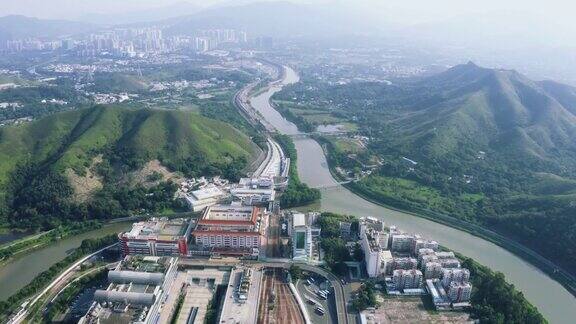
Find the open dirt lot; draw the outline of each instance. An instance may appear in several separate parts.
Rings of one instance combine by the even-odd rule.
[[[387,298],[379,300],[381,304],[379,308],[374,310],[368,310],[363,312],[366,316],[368,324],[407,323],[472,323],[467,313],[461,312],[438,312],[426,310],[420,297],[401,297],[399,298]]]

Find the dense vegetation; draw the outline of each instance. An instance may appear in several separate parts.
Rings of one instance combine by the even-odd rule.
[[[324,252],[324,259],[326,263],[332,270],[334,272],[341,275],[348,275],[348,268],[345,262],[353,260],[352,256],[340,231],[340,222],[352,222],[354,228],[358,229],[358,220],[354,217],[325,212],[321,214],[317,221],[317,225],[321,227],[321,238],[320,245]]]
[[[175,207],[170,203],[177,187],[169,182],[158,182],[155,186],[129,185],[118,185],[127,173],[139,170],[149,161],[156,159],[172,171],[178,171],[186,176],[219,175],[234,180],[241,176],[241,171],[258,151],[249,138],[230,126],[192,113],[172,111],[124,109],[112,107],[98,106],[93,108],[53,115],[27,125],[0,129],[0,203],[1,221],[20,227],[50,228],[66,221],[81,221],[94,218],[105,219],[143,212],[157,212]],[[86,201],[77,201],[67,175],[70,171],[77,176],[102,182],[102,188],[98,190]]]
[[[377,306],[376,296],[375,291],[375,286],[373,282],[368,281],[368,282],[363,283],[358,292],[357,298],[352,302],[352,306],[357,310],[360,311],[364,310],[369,307],[373,307]]]
[[[76,91],[73,87],[73,85],[56,83],[57,86],[51,85],[25,86],[16,88],[12,88],[0,91],[0,102],[17,103],[22,106],[18,108],[14,108],[0,109],[0,124],[4,121],[26,117],[38,118],[50,114],[80,107],[88,104],[88,99]],[[41,100],[49,100],[54,99],[68,102],[64,105],[50,102],[42,103]]]
[[[320,199],[320,191],[309,187],[300,181],[297,171],[297,154],[295,146],[289,136],[283,135],[276,135],[275,138],[282,148],[286,155],[290,160],[289,181],[288,186],[281,196],[280,199],[280,203],[283,208],[287,208],[305,205]]]
[[[97,251],[102,248],[117,242],[117,236],[113,234],[99,239],[87,239],[82,241],[81,245],[64,259],[55,264],[48,269],[37,276],[27,285],[5,301],[0,301],[0,319],[5,319],[27,298],[38,292],[55,278],[60,273],[83,256]]]
[[[297,115],[284,105],[276,103],[275,105],[275,109],[280,112],[282,116],[293,123],[297,125],[298,130],[305,132],[314,132],[317,126],[307,120],[302,116]]]
[[[493,272],[488,268],[477,263],[469,258],[463,258],[462,266],[470,270],[473,288],[471,313],[473,318],[480,320],[481,323],[496,323],[500,324],[509,323],[515,323],[520,324],[529,323],[533,324],[546,323],[546,321],[534,306],[529,303],[520,292],[514,289],[514,286],[506,282],[503,274],[499,272]]]
[[[489,227],[520,241],[549,258],[564,265],[567,270],[576,273],[576,229],[574,217],[576,213],[576,95],[576,89],[552,82],[534,82],[513,71],[485,69],[469,63],[425,79],[391,85],[371,82],[355,82],[345,85],[332,85],[304,76],[304,82],[288,87],[278,95],[278,100],[299,102],[303,106],[322,106],[359,125],[359,133],[370,139],[363,152],[354,154],[338,151],[328,156],[331,163],[347,169],[365,168],[368,157],[376,155],[381,163],[372,175],[350,186],[370,198],[395,207],[418,211],[431,211],[430,215],[446,214],[464,221]],[[541,240],[547,236],[558,238],[553,240]]]

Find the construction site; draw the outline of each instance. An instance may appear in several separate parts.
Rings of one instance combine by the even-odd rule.
[[[258,311],[258,323],[291,324],[301,324],[305,323],[303,315],[297,303],[296,298],[287,282],[285,270],[280,268],[265,268],[263,271],[263,276],[260,294],[260,301]]]

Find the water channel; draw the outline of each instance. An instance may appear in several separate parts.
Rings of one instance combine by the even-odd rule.
[[[39,274],[49,268],[54,264],[62,260],[76,248],[80,246],[81,242],[86,239],[93,238],[98,238],[129,229],[132,223],[130,222],[107,224],[99,229],[66,238],[48,246],[15,258],[8,263],[0,268],[0,300],[5,300],[17,292],[35,278]]]
[[[294,139],[298,154],[298,169],[301,180],[312,187],[333,186],[333,188],[323,190],[320,205],[322,210],[359,216],[371,216],[383,218],[388,225],[392,224],[407,232],[418,233],[425,237],[436,240],[441,244],[455,251],[472,258],[494,270],[504,273],[508,281],[516,286],[541,312],[551,323],[573,323],[576,318],[576,298],[559,284],[537,268],[517,256],[494,244],[463,231],[408,214],[393,210],[368,202],[341,186],[337,186],[337,181],[330,174],[325,156],[320,145],[311,138]],[[286,120],[270,105],[269,100],[273,94],[281,90],[281,84],[251,99],[251,104],[281,133],[291,135],[300,133],[294,124]],[[282,86],[298,82],[299,78],[295,71],[288,67]]]

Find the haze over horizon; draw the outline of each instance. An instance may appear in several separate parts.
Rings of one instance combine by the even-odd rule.
[[[536,15],[542,19],[576,29],[576,23],[572,18],[572,14],[576,9],[576,4],[567,0],[553,0],[545,2],[530,0],[526,1],[518,0],[501,1],[493,0],[474,2],[453,0],[425,1],[420,0],[394,1],[366,0],[355,1],[337,0],[242,0],[238,1],[222,0],[125,0],[120,2],[111,0],[87,0],[83,1],[67,0],[53,0],[49,1],[35,0],[24,0],[20,1],[0,1],[0,15],[19,15],[47,19],[56,19],[77,20],[87,15],[98,14],[112,14],[127,13],[186,4],[202,9],[214,6],[236,6],[250,3],[267,2],[288,2],[298,4],[341,6],[362,9],[369,9],[371,13],[397,23],[408,24],[431,22],[469,14],[484,14],[494,12],[512,12]]]
[[[0,313],[0,323],[164,323],[168,322],[298,324],[407,322],[571,324],[576,315],[576,43],[576,0],[161,0],[0,0]]]

